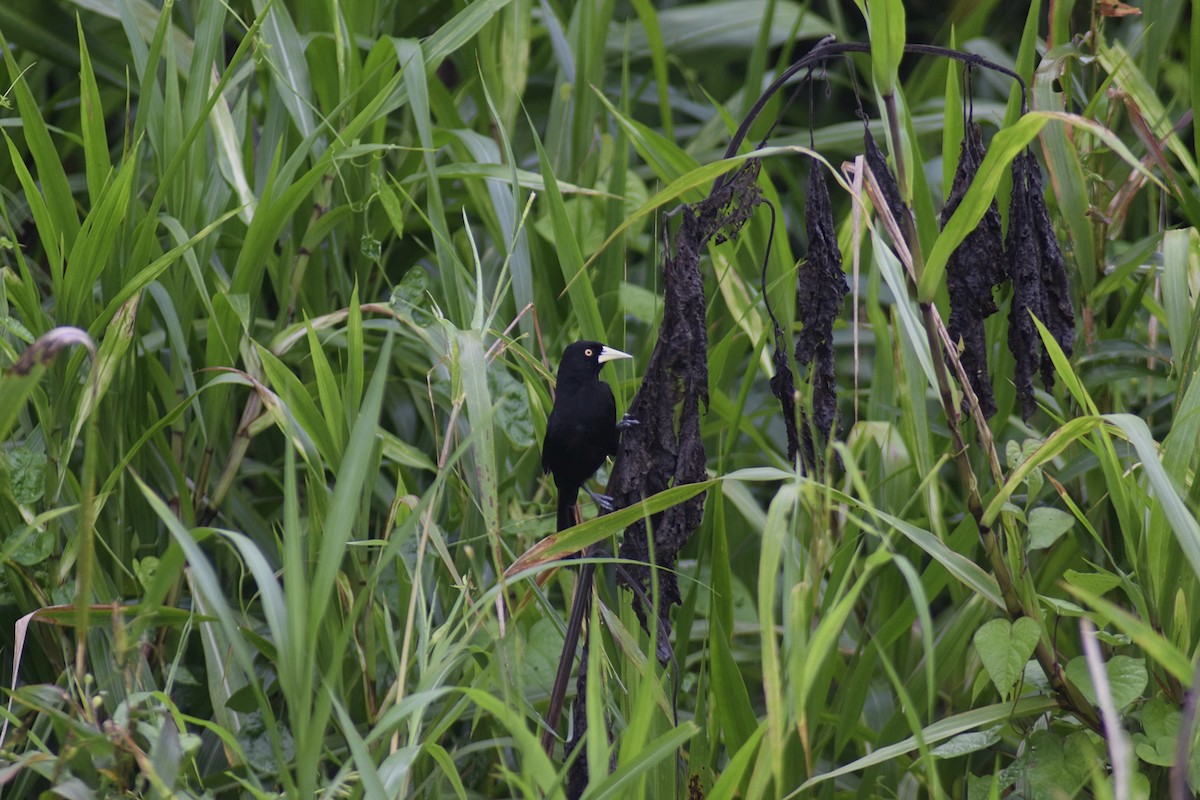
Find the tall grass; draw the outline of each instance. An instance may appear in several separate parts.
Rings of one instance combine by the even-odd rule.
[[[464,3],[58,1],[0,6],[5,85],[0,111],[0,628],[7,695],[0,786],[9,798],[54,790],[66,796],[557,796],[568,791],[562,747],[547,758],[538,741],[574,582],[570,553],[596,542],[609,546],[629,522],[706,487],[705,519],[676,568],[685,600],[674,613],[673,662],[661,667],[626,594],[600,580],[585,660],[588,737],[573,757],[589,764],[590,797],[1166,797],[1200,783],[1192,696],[1200,621],[1200,489],[1195,478],[1200,427],[1200,180],[1193,55],[1200,52],[1200,13],[1175,0],[1121,18],[1066,1],[1016,14],[996,3],[957,3],[941,28],[891,2],[805,5],[779,0],[678,4],[486,0]],[[719,161],[731,134],[769,78],[828,33],[877,48],[836,65],[784,112],[780,95],[750,132],[756,144],[779,112],[758,184],[779,213],[773,248],[765,208],[730,242],[710,245],[704,262],[711,403],[701,425],[711,478],[553,537],[553,495],[538,458],[558,355],[572,339],[598,338],[636,355],[608,374],[622,408],[632,398],[662,315],[661,261],[677,204],[696,200],[746,156]],[[1030,140],[1048,176],[1047,198],[1066,252],[1079,324],[1073,357],[1045,336],[1057,379],[1028,423],[1020,418],[1006,341],[1009,297],[986,325],[998,414],[953,445],[922,308],[947,314],[941,271],[970,213],[938,228],[968,98],[994,152],[966,207],[1007,206],[1009,161]],[[826,473],[804,475],[787,461],[783,425],[770,390],[772,333],[764,299],[792,332],[807,146],[838,168],[862,150],[853,83],[911,198],[923,273],[911,278],[877,216],[835,186],[834,206],[853,298],[835,332],[840,412]],[[933,59],[898,56],[904,40],[958,46],[1014,68],[1028,80],[1034,113],[1020,122],[1012,83]],[[1064,679],[1085,701],[1063,709]]]

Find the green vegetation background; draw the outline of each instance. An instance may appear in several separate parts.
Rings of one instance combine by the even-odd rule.
[[[538,797],[566,791],[561,750],[550,760],[537,743],[574,573],[545,564],[505,576],[514,560],[553,531],[553,501],[537,456],[558,354],[574,338],[598,338],[636,355],[607,373],[623,408],[656,337],[665,211],[700,198],[728,164],[711,167],[766,79],[826,35],[867,40],[863,2],[754,0],[699,3],[599,0],[293,0],[9,0],[0,6],[0,137],[0,641],[7,698],[0,781],[7,796],[296,797]],[[675,614],[674,665],[661,670],[624,592],[601,585],[588,670],[590,797],[820,797],[1163,797],[1200,777],[1189,696],[1200,631],[1199,461],[1200,175],[1196,166],[1200,3],[1159,0],[1130,15],[1121,3],[875,2],[877,63],[854,56],[784,113],[760,182],[781,223],[766,265],[766,292],[789,327],[803,242],[803,147],[811,145],[836,168],[862,151],[851,69],[877,139],[896,153],[875,93],[903,40],[968,48],[1027,76],[1038,116],[1013,136],[1033,140],[1067,257],[1079,323],[1074,357],[1056,359],[1057,385],[1027,423],[1015,407],[1005,293],[988,329],[998,413],[989,423],[999,461],[967,423],[967,472],[958,471],[923,324],[901,265],[844,190],[832,189],[852,295],[837,331],[840,471],[804,479],[786,462],[782,422],[769,389],[771,335],[759,282],[769,229],[766,211],[705,259],[712,403],[702,424],[712,478],[703,523],[678,566],[685,601]],[[987,137],[1017,120],[1011,82],[930,58],[907,58],[897,74],[900,145],[923,251],[937,256],[937,216],[962,140],[964,88]],[[1105,737],[1059,707],[1041,664],[1054,662],[1115,727]],[[999,548],[985,556],[963,475],[976,485]],[[996,568],[1013,574],[1024,615],[1005,611]],[[567,542],[609,540],[618,526],[602,519]],[[945,309],[945,292],[931,278],[919,294]],[[776,98],[749,139],[757,142],[781,107]],[[991,187],[1006,209],[1006,159]]]

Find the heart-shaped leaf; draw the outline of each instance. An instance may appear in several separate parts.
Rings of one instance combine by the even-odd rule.
[[[1037,507],[1030,512],[1028,518],[1029,537],[1027,546],[1029,550],[1035,550],[1048,548],[1064,534],[1072,528],[1075,520],[1072,515],[1059,509],[1048,507]]]
[[[1105,672],[1114,704],[1119,711],[1140,697],[1148,682],[1148,677],[1144,659],[1137,659],[1116,654],[1105,665]],[[1085,658],[1081,656],[1071,659],[1066,668],[1066,675],[1079,689],[1090,703],[1097,704],[1097,696]]]
[[[1000,694],[1006,698],[1010,695],[1038,641],[1040,633],[1037,623],[1028,617],[1020,617],[1013,624],[1005,619],[993,619],[981,627],[975,634],[974,641],[984,666]]]

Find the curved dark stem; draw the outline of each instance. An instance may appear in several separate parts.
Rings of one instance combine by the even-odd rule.
[[[839,43],[828,37],[781,73],[762,94],[748,112],[730,142],[723,157],[730,158],[737,154],[752,125],[771,98],[785,83],[802,70],[833,57],[849,53],[871,53],[871,46],[866,43],[849,42]],[[904,49],[905,53],[940,56],[953,59],[972,66],[988,69],[1008,76],[1020,85],[1022,96],[1022,114],[1028,111],[1027,86],[1019,74],[1003,66],[977,55],[932,45],[918,44],[907,44]],[[714,184],[713,194],[728,181],[723,177]]]
[[[580,574],[564,634],[564,643],[552,689],[541,743],[546,754],[552,757],[555,742],[557,726],[563,707],[567,688],[574,662],[579,639],[584,620],[589,615],[591,594],[596,564],[585,560],[580,569]],[[583,552],[584,559],[591,558],[591,548]]]
[[[809,149],[815,151],[815,135],[813,121],[815,116],[812,77],[811,67],[805,81],[808,86],[808,121],[809,143]],[[826,83],[826,89],[828,92],[828,83]]]
[[[772,309],[767,292],[767,271],[769,263],[769,257],[772,249],[776,223],[776,211],[773,205],[769,200],[763,199],[762,203],[769,208],[771,215],[767,242],[763,257],[760,282],[764,305],[772,321],[777,339],[783,337],[783,332],[778,320]]]
[[[973,65],[968,65],[964,71],[963,80],[963,85],[964,97],[966,101],[964,104],[964,130],[967,130],[974,121],[973,116],[974,112],[973,101]]]
[[[857,73],[854,67],[853,63],[848,54],[843,54],[841,58],[846,62],[849,76],[851,80],[852,88],[856,103],[856,116],[867,125],[869,118],[863,106],[861,92],[858,81]]]
[[[565,697],[584,620],[590,614],[591,598],[596,568],[596,562],[585,560],[581,566],[579,578],[566,625],[564,636],[564,645],[557,668],[541,741],[544,751],[552,758],[558,722],[565,704]],[[674,687],[672,704],[674,725],[678,725],[679,666],[672,649],[670,663],[672,669]],[[641,586],[625,569],[623,565],[617,563],[616,570],[624,575],[629,586],[648,608],[653,607]],[[589,559],[598,554],[592,547],[582,553],[583,559]],[[659,635],[666,638],[670,633],[659,619]]]
[[[809,118],[812,119],[811,85],[812,77],[812,70],[810,65],[809,73],[800,82],[784,104],[780,113],[760,140],[759,148],[764,147],[783,117],[781,112],[793,105],[807,84],[810,88],[810,111]],[[810,124],[810,145],[812,132]]]

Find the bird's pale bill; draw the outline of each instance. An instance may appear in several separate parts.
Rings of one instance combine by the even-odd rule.
[[[602,364],[610,361],[624,359],[632,359],[632,355],[608,346],[602,346],[600,353],[598,357],[598,362]]]

